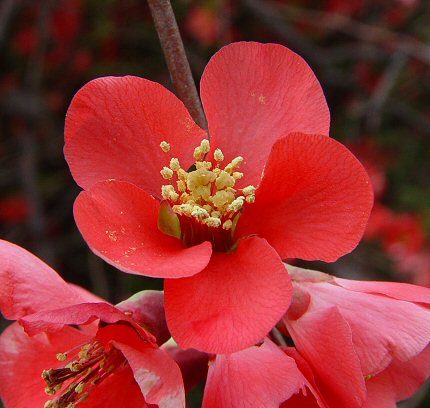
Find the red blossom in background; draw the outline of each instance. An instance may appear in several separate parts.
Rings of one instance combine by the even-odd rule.
[[[294,296],[292,304],[283,321],[288,334],[292,339],[298,351],[307,361],[315,376],[315,382],[329,406],[339,406],[375,408],[394,407],[396,402],[410,397],[430,375],[430,289],[407,284],[388,282],[355,281],[336,278],[319,272],[289,267],[294,287]]]
[[[7,319],[20,319],[0,335],[0,394],[7,408],[26,408],[30,406],[69,407],[72,402],[83,407],[108,407],[129,406],[138,407],[155,406],[176,408],[185,406],[184,388],[179,368],[166,352],[157,347],[154,336],[142,327],[152,327],[158,334],[163,333],[164,320],[150,322],[151,309],[159,317],[162,306],[162,296],[150,292],[148,296],[139,295],[115,307],[103,301],[81,288],[66,283],[50,268],[36,257],[19,247],[5,241],[0,241],[0,253],[2,261],[0,268],[0,308]],[[52,402],[43,405],[48,399]],[[79,329],[70,325],[79,325]]]
[[[207,352],[228,353],[250,346],[263,338],[284,313],[290,303],[291,285],[281,260],[288,257],[333,261],[354,248],[362,236],[373,200],[368,177],[361,165],[347,149],[327,136],[329,128],[329,112],[320,85],[308,65],[298,56],[281,45],[250,43],[233,43],[217,53],[208,64],[201,80],[201,95],[209,126],[210,148],[206,140],[207,134],[195,124],[182,103],[171,93],[156,83],[136,77],[100,78],[84,86],[74,98],[67,114],[65,136],[65,155],[75,180],[84,190],[75,201],[74,214],[78,227],[91,249],[106,261],[125,272],[165,278],[165,295],[167,322],[172,335],[182,348],[193,347]],[[169,182],[176,171],[180,196]],[[211,149],[205,160],[214,159],[209,167],[201,160]],[[194,162],[198,170],[186,172]],[[223,169],[218,167],[222,161],[229,164]]]

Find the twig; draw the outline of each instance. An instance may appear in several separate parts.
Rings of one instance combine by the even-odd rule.
[[[399,51],[393,55],[378,86],[368,104],[366,118],[366,127],[369,132],[373,132],[377,131],[381,123],[382,109],[397,81],[399,75],[404,66],[407,61],[407,57],[403,52]]]
[[[175,17],[169,0],[148,0],[148,2],[155,25],[165,57],[172,81],[178,96],[183,102],[198,125],[206,130],[207,127],[206,120],[192,75],[188,60],[187,59]]]
[[[7,30],[9,22],[13,14],[14,8],[15,8],[19,5],[20,1],[21,0],[4,0],[0,5],[0,47],[1,47],[5,37],[5,34]]]
[[[360,22],[343,15],[321,11],[310,10],[284,4],[281,8],[288,12],[288,17],[292,19],[297,19],[307,24],[329,30],[341,32],[363,42],[368,42],[384,46],[388,44],[396,50],[430,64],[430,47],[411,36],[396,33],[381,27]]]

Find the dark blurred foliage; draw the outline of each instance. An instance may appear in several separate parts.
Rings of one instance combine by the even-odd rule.
[[[331,136],[347,144],[361,160],[371,175],[377,203],[364,240],[354,252],[333,264],[311,263],[306,265],[350,278],[406,281],[430,286],[430,71],[430,2],[426,0],[338,0],[316,1],[209,0],[203,1],[178,0],[173,3],[193,72],[198,81],[209,58],[223,44],[240,40],[283,43],[305,58],[321,81],[332,115]],[[0,237],[18,244],[36,254],[60,272],[65,279],[82,285],[115,303],[143,288],[161,288],[161,281],[121,274],[91,254],[74,225],[72,211],[73,202],[79,191],[70,174],[62,153],[64,120],[68,104],[76,91],[86,82],[98,76],[134,74],[156,81],[171,89],[169,76],[146,2],[135,0],[1,0],[0,6]],[[423,401],[423,392],[401,406],[411,408],[428,406],[430,400]]]

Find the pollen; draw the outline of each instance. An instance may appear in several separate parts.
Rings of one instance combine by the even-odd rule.
[[[170,151],[170,144],[165,141],[163,141],[160,143],[160,147],[164,153],[165,151],[166,153]]]
[[[77,354],[69,353],[70,352],[57,354],[57,359],[61,361],[71,358],[70,360],[63,368],[51,368],[42,372],[42,377],[46,384],[45,393],[53,397],[44,403],[44,408],[75,408],[79,403],[87,400],[92,390],[115,371],[119,370],[126,365],[126,360],[121,352],[109,344],[106,345],[95,339],[93,342],[83,345]]]
[[[165,180],[169,180],[169,184],[162,185],[162,197],[169,202],[173,212],[177,215],[181,229],[180,236],[186,246],[192,246],[207,240],[212,242],[215,250],[226,251],[234,244],[233,235],[237,219],[246,206],[254,202],[256,188],[252,185],[237,189],[236,183],[244,177],[244,173],[237,171],[245,159],[241,156],[237,156],[223,167],[221,165],[225,158],[222,150],[218,148],[213,151],[212,157],[207,155],[211,150],[209,141],[205,139],[194,150],[193,155],[195,162],[188,172],[182,168],[177,158],[171,158],[168,166],[163,167],[160,173]]]

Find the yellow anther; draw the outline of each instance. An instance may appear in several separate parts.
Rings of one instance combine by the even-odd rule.
[[[166,153],[170,151],[170,144],[165,141],[163,141],[160,143],[160,147],[165,153],[166,151]]]
[[[228,187],[232,187],[235,185],[235,181],[233,177],[226,172],[225,171],[221,171],[216,180],[215,183],[218,190],[224,189]]]
[[[194,164],[196,164],[196,169],[203,169],[210,170],[212,166],[212,163],[207,161],[198,161]]]
[[[211,205],[205,204],[207,205],[203,205],[202,208],[203,208],[210,213],[214,210],[213,209]]]
[[[216,228],[220,226],[221,224],[221,220],[218,218],[213,217],[209,217],[204,220],[204,223],[210,227]]]
[[[197,160],[202,160],[204,156],[204,153],[200,146],[199,146],[194,149],[193,157]]]
[[[250,185],[242,189],[243,194],[246,196],[250,195],[254,195],[256,190],[256,188],[254,186]]]
[[[222,190],[221,190],[216,192],[216,193],[213,197],[213,202],[216,208],[220,210],[222,212],[223,209],[228,205],[233,202],[234,198],[235,198],[234,193],[228,191]]]
[[[44,407],[45,408],[52,408],[54,406],[54,402],[51,400],[49,400],[45,402]]]
[[[247,203],[254,203],[255,201],[255,195],[252,194],[247,196],[246,197],[245,199]]]
[[[180,161],[176,158],[172,158],[170,161],[170,169],[173,171],[177,171],[181,168],[179,162]]]
[[[214,152],[214,160],[218,162],[222,162],[224,159],[224,155],[220,149],[218,147]]]
[[[186,191],[186,184],[183,180],[179,180],[178,179],[177,184],[178,191],[182,192],[182,193]]]
[[[193,199],[197,201],[198,200],[201,198],[207,201],[209,199],[211,192],[210,186],[209,185],[207,186],[198,186],[193,189],[192,194]]]
[[[233,224],[231,220],[227,220],[223,223],[222,228],[226,230],[227,230],[231,229],[232,225]]]
[[[162,188],[162,197],[165,199],[171,199],[174,201],[176,201],[179,197],[179,195],[177,194],[173,185],[163,185]]]
[[[177,171],[177,175],[180,180],[186,181],[188,177],[188,173],[184,170],[181,168]]]
[[[235,180],[239,180],[240,179],[243,177],[243,173],[239,172],[233,172],[232,176]]]
[[[205,169],[201,169],[188,173],[187,184],[188,190],[193,191],[196,187],[201,186],[205,186],[214,181],[216,177],[216,175],[212,172]]]
[[[202,150],[205,154],[209,152],[210,150],[210,145],[208,140],[207,139],[203,139],[201,142],[200,146]]]
[[[184,204],[176,205],[172,207],[173,211],[179,214],[185,215],[190,217],[193,210],[193,205],[186,203],[188,204]]]
[[[218,211],[212,211],[211,213],[211,217],[217,218],[221,218],[221,213]]]
[[[227,209],[228,211],[235,212],[239,211],[242,207],[244,203],[245,199],[245,198],[241,196],[237,198],[227,207]]]
[[[225,168],[224,170],[230,174],[237,168],[240,166],[244,159],[240,156],[238,156],[232,160]]]
[[[56,356],[57,360],[61,361],[65,361],[67,358],[67,353],[58,353]]]
[[[199,206],[194,206],[192,211],[191,216],[201,220],[205,219],[209,217],[209,213],[206,210]]]
[[[85,383],[84,382],[80,382],[74,389],[76,393],[81,393],[83,392],[85,387]]]
[[[172,178],[173,176],[173,170],[167,167],[163,167],[163,168],[160,172],[160,173],[164,179],[168,180]]]
[[[44,390],[47,395],[51,395],[51,396],[55,395],[57,390],[55,388],[51,387],[46,387],[45,390]]]

